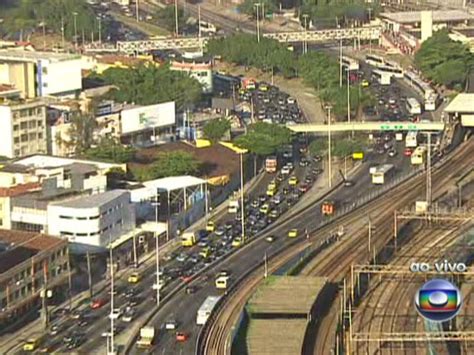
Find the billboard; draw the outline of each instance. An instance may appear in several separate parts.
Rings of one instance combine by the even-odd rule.
[[[175,101],[165,103],[126,109],[122,110],[121,115],[122,134],[132,133],[150,128],[155,128],[164,127],[176,124],[175,107]]]

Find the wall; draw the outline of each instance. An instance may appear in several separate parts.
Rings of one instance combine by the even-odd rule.
[[[82,90],[81,65],[81,59],[75,60],[68,60],[55,62],[51,62],[46,60],[40,60],[38,63],[38,83],[42,83],[42,86],[40,90],[41,96],[52,95],[60,95],[63,93],[68,93]]]
[[[13,158],[14,154],[13,145],[13,135],[12,118],[12,114],[10,106],[0,106],[0,128],[1,126],[0,133],[0,155],[5,156],[9,158]]]
[[[11,207],[10,201],[10,197],[0,197],[0,228],[3,229],[11,229],[10,209]]]

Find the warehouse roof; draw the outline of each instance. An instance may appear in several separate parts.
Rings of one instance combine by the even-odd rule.
[[[327,278],[323,277],[293,276],[270,276],[266,281],[252,296],[248,303],[248,309],[250,313],[283,314],[308,314],[316,300],[317,297],[327,282]]]
[[[459,10],[445,10],[441,11],[432,11],[432,16],[433,22],[455,22],[469,20],[473,20],[474,16],[467,12]],[[385,12],[381,13],[380,17],[399,23],[404,24],[414,23],[421,22],[421,11],[412,11],[410,12],[390,12],[392,13]]]
[[[169,177],[148,181],[143,183],[144,186],[149,188],[168,191],[171,191],[199,185],[206,183],[206,180],[197,177],[185,175],[186,176],[181,176]]]
[[[0,275],[13,267],[18,265],[41,252],[56,248],[62,245],[66,245],[67,241],[62,239],[42,234],[29,232],[0,229]]]
[[[248,353],[254,355],[271,355],[275,354],[282,355],[288,355],[301,354],[307,323],[307,319],[251,319],[248,332],[247,339]]]
[[[445,109],[445,112],[452,113],[474,113],[474,94],[465,93],[461,93],[456,96],[449,104]]]

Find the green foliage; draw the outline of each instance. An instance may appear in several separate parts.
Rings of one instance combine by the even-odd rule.
[[[175,5],[169,5],[157,11],[156,16],[158,23],[171,32],[175,31]],[[180,29],[184,25],[189,17],[184,12],[183,8],[178,8],[178,25]]]
[[[172,71],[165,65],[158,67],[150,65],[140,65],[130,69],[112,68],[105,70],[101,77],[107,83],[119,87],[108,95],[113,99],[120,102],[133,102],[136,104],[147,105],[171,101],[176,101],[177,108],[181,109],[189,104],[198,102],[200,100],[202,91],[201,86],[198,81],[190,77],[185,72]]]
[[[365,150],[367,144],[361,139],[355,138],[353,139],[345,138],[343,139],[334,139],[332,142],[332,150],[331,152],[334,157],[344,157],[349,155],[355,152],[359,152]],[[312,155],[322,155],[326,153],[328,148],[327,139],[322,138],[320,139],[316,139],[311,142],[309,146],[309,150]]]
[[[70,138],[70,142],[63,142],[75,148],[75,154],[81,154],[90,148],[93,143],[94,139],[93,135],[94,131],[97,127],[97,122],[94,116],[90,114],[85,114],[83,115],[76,115],[72,116],[71,121],[71,126],[68,133]]]
[[[24,30],[30,28],[36,28],[43,21],[47,28],[53,30],[56,34],[61,34],[61,23],[64,23],[64,33],[66,38],[73,38],[74,34],[74,17],[73,13],[77,13],[76,18],[76,24],[78,33],[84,31],[89,34],[93,31],[98,33],[98,27],[96,24],[96,16],[92,8],[87,4],[85,0],[21,0],[17,1],[10,1],[0,2],[0,16],[5,21],[0,25],[9,31],[15,31]],[[104,21],[102,24],[102,32],[107,25]]]
[[[262,11],[264,7],[265,13],[266,14],[267,14],[275,12],[278,8],[277,2],[274,0],[260,0],[262,1],[254,0],[245,0],[243,3],[238,6],[239,11],[246,14],[250,15],[254,18],[256,19],[256,8],[255,4],[257,3],[261,3],[262,5],[259,9],[259,18],[262,19]]]
[[[336,59],[325,53],[311,51],[298,58],[297,64],[299,76],[303,78],[306,83],[316,88],[318,91],[327,88],[335,86],[339,84],[339,65]]]
[[[474,67],[474,56],[469,50],[468,46],[450,39],[447,30],[442,30],[437,32],[430,38],[423,43],[415,55],[415,62],[418,67],[423,73],[423,75],[437,83],[442,84],[450,88],[461,90],[463,87],[470,70]]]
[[[269,123],[259,122],[250,126],[247,133],[236,138],[235,143],[238,147],[249,150],[252,153],[263,156],[272,154],[278,151],[291,142],[291,131],[285,127]]]
[[[208,139],[213,143],[217,142],[230,130],[231,126],[230,121],[225,118],[218,118],[207,122],[203,128],[204,137]]]
[[[288,51],[286,47],[275,40],[262,38],[258,44],[255,35],[243,34],[238,34],[226,38],[212,39],[208,42],[207,47],[208,52],[212,55],[219,55],[227,61],[236,63],[240,65],[252,66],[264,70],[268,70],[272,68],[286,77],[292,77],[295,72],[295,57],[293,53]]]
[[[134,148],[124,146],[110,139],[106,139],[101,141],[97,147],[87,149],[84,153],[84,156],[89,159],[94,160],[117,163],[125,163],[129,162],[134,158],[136,151]]]
[[[322,138],[320,139],[316,139],[314,140],[310,143],[308,148],[311,155],[315,156],[318,155],[322,155],[326,150],[327,152],[327,140]]]

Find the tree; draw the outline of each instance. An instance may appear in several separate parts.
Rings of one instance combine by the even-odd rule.
[[[175,18],[175,5],[170,5],[158,10],[156,14],[157,20],[163,27],[172,32],[175,31],[175,25],[176,27]],[[184,12],[183,8],[178,8],[178,25],[180,29],[187,21],[189,17]]]
[[[79,155],[83,153],[90,148],[94,141],[94,131],[97,126],[97,122],[93,114],[78,114],[72,116],[71,121],[71,126],[68,133],[70,140],[64,143],[71,147],[74,147],[75,154]]]
[[[148,105],[170,101],[175,101],[178,109],[181,109],[190,104],[198,102],[201,97],[202,91],[200,83],[195,79],[183,72],[171,71],[168,65],[163,65],[159,67],[143,64],[129,69],[117,68],[111,68],[106,70],[100,77],[105,83],[116,86],[118,89],[111,91],[108,95],[113,99],[120,102],[132,102],[142,105]]]
[[[447,30],[442,30],[437,32],[430,38],[423,42],[420,48],[415,55],[415,62],[418,68],[422,71],[423,75],[439,84],[442,84],[450,88],[454,88],[461,90],[464,86],[467,76],[474,65],[474,56],[469,50],[468,46],[451,39]]]
[[[246,14],[250,15],[254,18],[256,19],[256,9],[255,5],[256,3],[260,3],[261,5],[259,9],[259,18],[262,18],[264,14],[262,14],[262,11],[264,7],[265,13],[266,14],[270,14],[276,11],[277,9],[277,4],[275,0],[265,0],[261,1],[255,0],[245,0],[243,3],[238,6],[239,11]]]
[[[332,142],[332,150],[331,152],[334,157],[344,157],[349,155],[355,152],[359,152],[365,150],[366,146],[365,142],[362,139],[356,138],[353,139],[346,138],[342,139],[337,139]],[[309,150],[312,155],[322,155],[326,153],[328,148],[327,140],[323,138],[319,139],[319,138],[312,141],[309,146]]]
[[[230,130],[231,126],[230,121],[225,118],[219,118],[210,121],[206,123],[203,129],[204,137],[208,139],[213,143],[217,142]]]
[[[134,157],[137,150],[131,147],[124,146],[111,139],[104,139],[99,143],[97,147],[87,149],[84,153],[84,156],[89,159],[117,163],[125,163],[130,162]]]
[[[170,176],[176,176],[183,175],[194,174],[198,173],[201,166],[201,163],[190,153],[182,151],[175,151],[173,152],[163,153],[159,155],[158,159],[154,162],[150,168],[153,173],[154,178],[158,178]]]
[[[261,121],[250,126],[247,133],[236,138],[235,143],[238,147],[249,150],[252,153],[262,156],[273,154],[279,151],[291,142],[291,131],[285,127],[275,124],[265,123]]]
[[[321,139],[317,138],[310,143],[308,148],[311,155],[315,156],[318,155],[322,155],[326,150],[327,152],[327,140],[326,140],[322,138]]]

